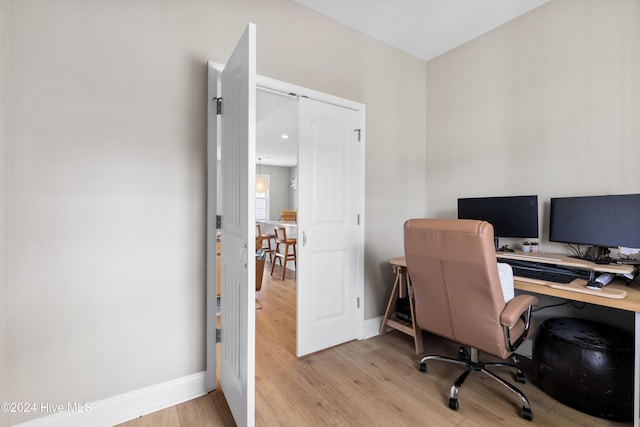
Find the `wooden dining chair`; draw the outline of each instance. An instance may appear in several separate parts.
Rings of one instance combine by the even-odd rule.
[[[275,234],[271,234],[267,233],[263,234],[261,231],[261,227],[260,224],[256,224],[256,237],[257,249],[262,249],[268,255],[270,263],[273,263],[274,252],[274,248],[271,243],[271,239],[275,240]],[[275,247],[275,241],[274,244]]]
[[[274,257],[274,262],[272,264],[271,275],[273,275],[276,262],[275,261],[279,261],[282,268],[282,280],[284,280],[286,271],[286,266],[288,261],[293,261],[296,267],[296,250],[297,238],[287,238],[286,233],[286,229],[283,227],[277,227],[275,230],[275,249],[273,253]]]

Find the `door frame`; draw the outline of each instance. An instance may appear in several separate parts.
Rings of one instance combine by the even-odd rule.
[[[366,108],[364,104],[301,86],[263,76],[256,74],[256,89],[264,89],[289,95],[302,96],[318,101],[358,111],[360,119],[360,133],[361,143],[359,147],[359,176],[360,188],[365,189],[365,158],[366,136]],[[358,238],[358,257],[356,293],[360,308],[357,314],[356,339],[366,339],[364,328],[365,321],[364,316],[364,264],[365,230],[366,219],[365,214],[365,198],[364,191],[358,203],[358,209],[360,213],[360,224]],[[210,66],[220,74],[225,65],[209,61]],[[217,178],[216,180],[216,198],[217,196]],[[212,273],[215,278],[215,266]]]
[[[259,89],[264,89],[291,95],[302,96],[318,101],[353,110],[359,112],[360,122],[359,127],[361,130],[360,134],[359,155],[359,174],[358,178],[360,186],[363,190],[362,196],[358,202],[358,209],[360,213],[360,225],[358,235],[358,258],[356,295],[359,301],[359,309],[357,314],[356,339],[362,339],[366,338],[364,328],[364,257],[365,231],[366,220],[365,215],[365,198],[364,194],[365,182],[366,109],[364,104],[353,101],[304,87],[278,80],[262,76],[258,74],[256,77],[256,87]]]

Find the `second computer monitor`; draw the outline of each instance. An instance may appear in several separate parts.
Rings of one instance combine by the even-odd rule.
[[[486,197],[458,198],[458,219],[467,219],[485,220],[493,225],[495,236],[509,238],[535,238],[539,237],[538,224],[538,199],[536,195],[520,196]]]
[[[625,194],[623,195],[611,195],[551,198],[550,221],[550,241],[585,245],[603,248],[614,248],[619,247],[640,248],[640,194]]]

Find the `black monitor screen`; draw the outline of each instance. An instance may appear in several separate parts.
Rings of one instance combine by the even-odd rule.
[[[640,194],[633,194],[629,195],[615,195],[559,198],[551,198],[550,221],[550,233],[549,240],[555,242],[581,244],[607,248],[625,247],[634,248],[640,248]]]
[[[521,238],[538,238],[538,202],[536,194],[528,196],[489,197],[467,198],[458,198],[458,219],[469,219],[484,220],[492,224],[494,228],[494,235],[498,237]]]

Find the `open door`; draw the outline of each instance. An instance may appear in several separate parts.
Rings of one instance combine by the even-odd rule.
[[[237,425],[250,426],[255,424],[255,206],[255,155],[256,97],[256,32],[254,24],[249,24],[221,74],[221,109],[220,113],[221,141],[221,162],[222,214],[221,243],[220,366],[220,384]]]
[[[364,186],[362,182],[361,163],[363,148],[360,136],[360,112],[350,109],[302,97],[299,100],[300,140],[298,155],[298,179],[299,209],[298,213],[297,322],[297,355],[300,356],[352,340],[357,338],[359,305],[358,292],[361,259],[362,207],[360,202],[363,198]]]

